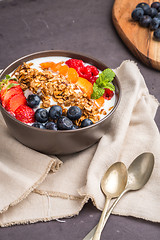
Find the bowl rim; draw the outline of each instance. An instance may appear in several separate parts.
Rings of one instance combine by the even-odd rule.
[[[36,128],[20,121],[18,120],[2,106],[1,102],[0,104],[0,108],[7,114],[7,116],[19,124],[27,128],[36,130],[42,132],[53,133],[53,132],[57,134],[60,133],[72,133],[80,131],[83,131],[94,127],[98,125],[102,122],[103,122],[107,119],[114,113],[118,106],[120,102],[122,94],[122,90],[120,82],[117,76],[115,74],[116,84],[119,90],[118,99],[112,110],[111,109],[110,113],[103,117],[102,119],[95,123],[89,126],[82,128],[75,129],[71,130],[55,130],[57,131],[52,130]],[[19,58],[10,64],[4,69],[2,71],[0,74],[0,82],[2,78],[2,77],[7,70],[14,65],[24,59],[36,56],[38,56],[34,58],[39,58],[41,57],[37,55],[54,54],[50,56],[58,56],[60,57],[62,55],[53,55],[56,54],[67,54],[69,58],[69,55],[76,55],[74,56],[78,59],[84,58],[89,59],[96,62],[97,64],[106,67],[104,68],[108,68],[108,66],[102,62],[95,58],[91,56],[77,52],[64,50],[46,50],[44,51],[40,51],[29,54]],[[26,61],[30,61],[30,58],[29,60]]]

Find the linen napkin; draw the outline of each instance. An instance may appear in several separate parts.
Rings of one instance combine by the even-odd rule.
[[[158,129],[154,121],[155,114],[159,104],[157,100],[152,96],[149,93],[144,80],[136,64],[130,61],[124,61],[119,68],[114,70],[120,81],[122,88],[122,98],[119,106],[115,113],[114,117],[106,134],[101,138],[99,142],[88,149],[75,154],[64,156],[48,156],[40,153],[28,148],[20,143],[11,136],[1,117],[0,115],[0,191],[1,195],[0,200],[0,225],[1,227],[24,223],[31,223],[39,221],[48,221],[54,219],[77,215],[88,200],[91,199],[96,207],[101,210],[103,209],[105,198],[100,188],[100,182],[103,175],[110,165],[117,161],[122,161],[128,167],[133,160],[140,154],[144,152],[152,152],[155,157],[155,166],[151,177],[149,181],[142,190],[135,192],[130,192],[124,196],[112,213],[127,216],[132,216],[156,222],[160,222],[160,206],[159,202],[160,196],[160,190],[159,186],[160,180],[160,137]]]

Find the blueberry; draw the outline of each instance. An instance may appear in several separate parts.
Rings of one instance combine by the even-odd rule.
[[[144,12],[142,8],[137,8],[135,9],[134,9],[131,15],[133,19],[133,20],[138,21],[139,21],[142,16],[143,18]]]
[[[160,11],[160,7],[156,10],[158,10],[159,13]]]
[[[81,122],[81,126],[82,128],[85,127],[92,125],[94,123],[89,119],[85,119]]]
[[[147,3],[143,2],[139,3],[136,7],[136,8],[141,7],[139,8],[143,8],[143,6],[148,5],[149,6]]]
[[[55,105],[51,107],[49,111],[49,115],[51,119],[56,120],[60,117],[62,116],[62,108],[60,106],[56,105]]]
[[[79,128],[77,125],[73,125],[72,130],[75,130]]]
[[[73,128],[73,124],[71,120],[68,118],[64,116],[63,116],[59,118],[57,122],[58,129],[61,130],[71,130]]]
[[[37,109],[35,113],[35,118],[37,122],[43,123],[47,122],[48,118],[48,113],[46,109],[40,108],[41,109]]]
[[[149,15],[150,17],[151,13],[151,8],[150,7],[148,8],[149,7],[145,7],[143,8],[144,12],[144,15]]]
[[[159,28],[155,30],[154,33],[154,38],[159,41],[160,41],[160,28]]]
[[[140,20],[139,22],[141,26],[145,27],[149,27],[150,23],[151,23],[152,19],[150,16],[146,15],[144,15]]]
[[[77,120],[82,116],[82,112],[80,108],[77,106],[73,106],[69,108],[67,112],[67,117],[72,120]]]
[[[148,15],[146,14],[148,14],[150,10],[150,6],[148,4],[144,3],[141,3],[137,5],[136,8],[142,8],[144,10],[144,14]]]
[[[35,122],[31,125],[34,127],[42,129],[45,129],[44,125],[42,123],[38,122]]]
[[[27,101],[27,105],[32,108],[34,108],[38,106],[41,100],[39,96],[36,94],[32,94],[28,96]]]
[[[160,12],[153,18],[158,18],[160,21]]]
[[[152,8],[154,8],[158,9],[160,6],[160,2],[153,2],[151,5]]]
[[[157,18],[153,18],[150,24],[150,28],[151,30],[155,30],[158,29],[158,28],[160,24],[160,20]]]
[[[148,15],[152,17],[152,18],[156,16],[158,13],[157,9],[153,8],[150,8],[149,14]]]
[[[58,128],[57,129],[57,124],[53,122],[48,122],[45,124],[45,128],[49,130],[57,130]]]

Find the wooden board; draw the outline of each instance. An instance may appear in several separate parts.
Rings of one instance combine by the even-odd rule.
[[[114,25],[117,31],[124,42],[127,46],[132,52],[132,53],[142,61],[149,66],[154,68],[160,70],[160,42],[154,40],[153,37],[153,31],[149,30],[149,28],[144,28],[139,25],[139,23],[132,20],[131,15],[132,12],[135,8],[138,3],[142,2],[142,1],[134,0],[135,1],[129,0],[115,0],[112,11],[112,17]],[[155,2],[152,0],[150,1],[143,1],[151,5],[152,2]]]

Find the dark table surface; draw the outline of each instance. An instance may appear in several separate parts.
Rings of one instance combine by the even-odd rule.
[[[116,32],[112,24],[111,15],[113,0],[49,0],[0,0],[0,69],[4,68],[13,61],[20,57],[33,52],[52,49],[59,50],[70,50],[75,51],[92,56],[102,61],[112,68],[119,66],[123,60],[130,59],[137,62],[140,70],[144,77],[150,92],[160,101],[160,72],[149,68],[135,58],[123,43]],[[100,213],[89,201],[78,216],[68,219],[64,219],[64,222],[53,221],[45,223],[38,223],[29,225],[8,227],[0,229],[0,240],[23,240],[34,239],[45,240],[57,240],[61,239],[72,240],[81,240],[87,233],[98,221]],[[123,240],[133,239],[160,240],[160,224],[148,222],[143,220],[130,217],[113,216],[112,214],[102,235],[102,239]],[[160,129],[160,110],[158,110],[155,121]]]

